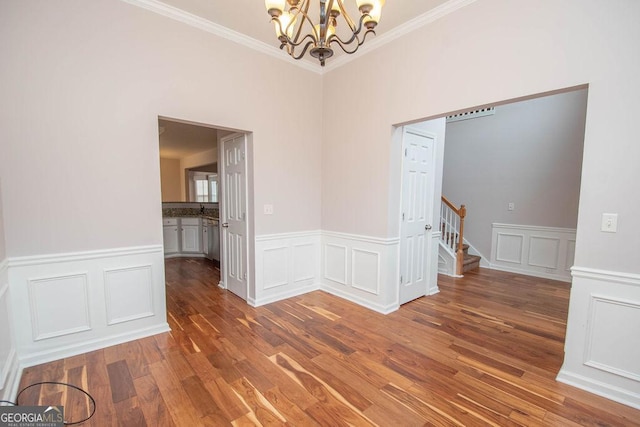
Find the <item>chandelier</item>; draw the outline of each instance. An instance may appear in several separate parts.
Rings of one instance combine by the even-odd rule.
[[[339,46],[346,54],[353,54],[364,42],[368,33],[376,34],[374,30],[379,21],[385,0],[355,0],[360,16],[356,22],[350,17],[345,8],[342,0],[319,0],[319,20],[315,24],[309,15],[310,0],[265,0],[265,6],[274,23],[277,37],[281,43],[280,49],[286,49],[287,53],[295,59],[301,59],[308,50],[312,57],[319,59],[321,66],[325,66],[325,60],[334,54],[332,47]],[[340,15],[346,23],[349,31],[347,36],[343,39],[335,32]]]

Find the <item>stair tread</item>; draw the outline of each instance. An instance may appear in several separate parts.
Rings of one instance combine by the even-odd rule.
[[[463,261],[463,265],[466,265],[478,262],[482,259],[481,258],[480,256],[472,255],[465,255]]]

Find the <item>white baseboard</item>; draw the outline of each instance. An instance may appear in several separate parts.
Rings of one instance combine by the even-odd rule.
[[[399,309],[399,305],[397,302],[385,306],[378,304],[373,303],[366,299],[361,298],[351,293],[342,291],[337,288],[323,285],[321,289],[323,291],[341,298],[361,306],[385,315],[393,312]]]
[[[181,258],[206,258],[206,255],[201,253],[173,253],[169,254],[164,254],[164,258],[166,259]]]
[[[266,297],[260,299],[256,299],[248,298],[247,303],[253,307],[257,307],[301,295],[321,289],[321,285],[318,283],[314,284],[303,287],[286,291],[286,292],[277,293],[273,293]]]
[[[640,394],[631,392],[627,390],[616,387],[601,381],[598,381],[588,377],[568,372],[564,369],[561,369],[556,379],[558,381],[592,393],[605,398],[640,410]]]
[[[170,331],[170,326],[166,323],[160,325],[156,325],[138,330],[128,331],[124,333],[77,343],[49,350],[28,354],[20,359],[21,368],[33,366],[85,353],[123,343]]]
[[[550,273],[540,272],[532,272],[531,270],[515,268],[502,265],[489,264],[486,268],[489,268],[495,270],[525,275],[529,276],[561,281],[571,283],[571,278],[564,275],[558,275]]]

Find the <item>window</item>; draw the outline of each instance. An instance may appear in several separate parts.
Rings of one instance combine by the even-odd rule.
[[[196,177],[195,180],[195,190],[196,202],[210,202],[209,183],[208,179],[203,179]]]

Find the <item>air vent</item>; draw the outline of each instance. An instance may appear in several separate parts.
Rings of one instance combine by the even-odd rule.
[[[476,118],[495,114],[495,107],[489,107],[465,112],[464,112],[453,115],[447,116],[446,122],[448,123],[458,121]]]

